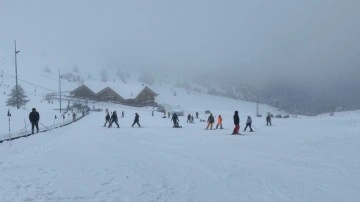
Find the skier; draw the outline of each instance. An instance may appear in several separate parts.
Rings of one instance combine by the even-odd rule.
[[[271,118],[269,113],[266,118],[266,125],[269,125],[270,123],[270,127],[272,125],[271,122]]]
[[[191,115],[190,122],[190,123],[194,123],[194,116]]]
[[[141,127],[139,123],[139,116],[136,112],[135,114],[135,118],[134,121],[132,125],[132,128],[135,124],[135,123],[140,127]]]
[[[30,112],[29,117],[29,121],[31,122],[32,126],[32,134],[34,134],[34,127],[36,127],[37,133],[39,132],[39,128],[38,125],[40,117],[39,113],[37,112],[35,108],[32,108],[32,112]]]
[[[248,116],[246,123],[246,127],[244,129],[245,132],[248,126],[250,128],[250,132],[253,132],[251,125],[252,124],[252,120],[250,116]]]
[[[197,111],[196,113],[196,119],[198,119],[198,117],[199,113]]]
[[[124,111],[122,111],[122,114],[121,118],[124,118]]]
[[[110,116],[108,111],[107,114],[105,118],[106,122],[105,122],[104,126],[105,128],[107,123],[110,124]]]
[[[72,115],[73,119],[73,123],[75,121],[76,117],[76,113],[74,111]]]
[[[240,124],[240,120],[238,115],[238,111],[235,111],[233,118],[235,127],[232,134],[235,135],[235,134],[239,134],[240,127],[239,122]]]
[[[187,119],[187,123],[191,123],[191,116],[192,115],[188,114]]]
[[[118,118],[116,112],[117,111],[114,111],[111,116],[111,120],[109,126],[108,127],[109,129],[112,125],[112,123],[114,123],[115,121],[115,123],[118,127],[119,129]]]
[[[220,129],[223,129],[222,124],[222,117],[220,114],[218,117],[216,128],[217,130],[219,125],[220,125]]]
[[[207,121],[208,125],[207,125],[206,129],[207,131],[210,125],[210,129],[211,131],[213,126],[214,120],[214,118],[212,114],[209,115],[211,116],[209,116]]]
[[[174,113],[171,119],[173,122],[174,123],[173,128],[178,128],[179,126],[178,120],[179,121],[178,117],[176,113]]]

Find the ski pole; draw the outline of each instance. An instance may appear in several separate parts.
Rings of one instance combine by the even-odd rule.
[[[39,121],[39,123],[47,130],[51,130],[43,124]]]

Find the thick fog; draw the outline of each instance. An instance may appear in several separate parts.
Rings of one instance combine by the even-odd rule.
[[[349,109],[360,108],[360,94],[358,89],[360,82],[360,56],[360,0],[333,0],[301,1],[277,0],[272,1],[260,0],[250,1],[228,0],[223,1],[211,0],[183,0],[179,1],[157,0],[106,0],[102,1],[92,0],[31,0],[0,0],[0,70],[12,71],[13,65],[14,40],[16,39],[21,53],[20,65],[24,68],[42,69],[46,65],[56,69],[71,69],[76,63],[83,71],[98,72],[101,68],[112,67],[158,71],[165,68],[169,74],[173,72],[179,73],[196,75],[213,83],[227,81],[229,85],[249,87],[260,102],[276,105],[271,100],[276,96],[281,97],[283,92],[296,94],[282,98],[290,102],[297,102],[297,111],[284,105],[278,106],[291,112],[309,114],[330,111],[339,106]],[[254,95],[242,98],[254,101]]]

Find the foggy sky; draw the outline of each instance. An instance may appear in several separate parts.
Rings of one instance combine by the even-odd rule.
[[[76,64],[82,69],[97,70],[110,66],[125,68],[162,68],[198,72],[221,72],[225,75],[237,76],[250,82],[255,78],[259,80],[285,79],[294,81],[300,85],[313,86],[321,92],[322,87],[338,83],[354,82],[359,84],[360,69],[359,65],[360,41],[360,0],[310,0],[304,1],[282,0],[253,0],[249,1],[233,0],[183,0],[179,1],[159,0],[105,0],[101,1],[89,0],[0,0],[0,69],[12,71],[13,63],[14,39],[16,39],[20,50],[19,67],[41,69],[46,65],[55,68],[71,68]]]

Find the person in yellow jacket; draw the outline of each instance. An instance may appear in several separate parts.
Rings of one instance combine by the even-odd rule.
[[[217,121],[216,129],[218,129],[219,124],[220,125],[220,129],[223,129],[222,124],[222,117],[223,116],[219,115]]]

